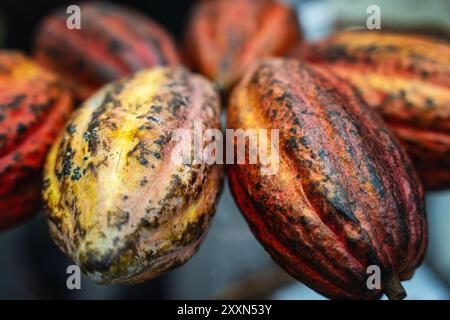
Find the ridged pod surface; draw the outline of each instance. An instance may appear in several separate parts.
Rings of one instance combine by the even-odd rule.
[[[228,108],[228,128],[279,129],[279,171],[274,175],[261,175],[259,165],[237,164],[228,166],[230,184],[234,197],[254,234],[278,264],[294,277],[327,297],[343,299],[377,299],[384,291],[392,298],[401,298],[405,295],[399,281],[409,279],[424,257],[427,243],[427,223],[423,200],[423,190],[407,156],[376,113],[355,94],[351,87],[325,69],[300,63],[289,59],[271,59],[263,62],[248,72],[232,92]],[[382,288],[370,290],[367,286],[367,267],[376,264],[381,270]]]
[[[179,63],[179,58],[172,37],[160,26],[149,18],[131,9],[106,2],[88,2],[80,5],[81,29],[69,29],[67,23],[75,21],[70,20],[65,8],[55,12],[46,17],[37,31],[34,52],[36,59],[45,66],[61,74],[74,91],[79,101],[83,100],[104,84],[136,71],[146,68],[161,65],[175,65]]]
[[[47,150],[64,124],[72,108],[72,101],[68,90],[64,88],[54,75],[43,69],[19,52],[1,50],[0,55],[0,230],[14,226],[37,212],[40,201],[40,194],[42,178],[41,172]]]
[[[301,49],[297,55],[317,64],[325,65],[342,78],[348,80],[361,94],[368,104],[380,112],[390,127],[397,135],[409,153],[424,184],[427,189],[441,189],[450,188],[450,43],[421,36],[368,31],[350,31],[337,34],[307,49]]]
[[[260,58],[282,55],[297,42],[301,39],[300,30],[294,10],[288,6],[272,0],[221,0],[211,1],[205,0],[199,2],[193,10],[185,40],[185,52],[192,67],[213,80],[220,88],[228,89],[239,79],[245,68]]]
[[[215,202],[221,186],[222,167],[200,163],[184,164],[171,160],[177,143],[171,136],[176,129],[192,129],[194,120],[203,121],[205,128],[219,128],[219,98],[209,82],[201,76],[191,74],[182,67],[174,68],[160,67],[142,71],[106,86],[88,100],[73,115],[49,153],[45,169],[44,197],[52,236],[59,247],[78,264],[91,280],[98,283],[136,283],[152,278],[187,261],[196,251],[204,236],[215,209]]]

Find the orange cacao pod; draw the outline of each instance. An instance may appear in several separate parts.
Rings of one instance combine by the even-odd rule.
[[[326,70],[287,59],[268,59],[250,70],[232,92],[228,109],[228,127],[247,129],[279,129],[279,172],[274,175],[261,175],[260,165],[238,164],[228,166],[230,185],[234,196],[252,231],[276,262],[294,277],[329,298],[376,299],[384,292],[392,298],[402,298],[405,294],[399,281],[410,278],[424,257],[427,243],[427,223],[423,199],[423,190],[409,159],[378,115],[363,102],[350,86]],[[382,286],[380,290],[367,288],[367,267],[375,265],[381,269]]]
[[[36,59],[45,66],[61,74],[62,78],[66,80],[74,91],[79,101],[83,100],[104,84],[141,69],[161,65],[174,65],[179,63],[179,58],[172,38],[165,30],[154,21],[131,9],[106,2],[81,3],[81,29],[69,29],[66,24],[68,16],[64,8],[49,15],[43,22],[37,31],[34,52]]]
[[[307,49],[301,49],[296,55],[318,64],[325,65],[342,78],[347,80],[357,89],[368,104],[380,112],[390,127],[398,136],[410,155],[422,180],[427,189],[441,189],[450,187],[450,47],[449,43],[421,36],[368,31],[352,31],[339,33]]]
[[[45,155],[49,146],[53,141],[57,133],[62,127],[71,110],[72,104],[70,96],[67,90],[63,88],[55,76],[46,71],[20,53],[11,51],[0,51],[0,229],[11,227],[29,217],[37,211],[40,200],[41,178],[41,171]]]
[[[185,40],[185,52],[192,67],[213,80],[221,88],[229,89],[239,78],[245,68],[259,58],[282,55],[301,38],[300,30],[294,10],[286,5],[281,4],[271,0],[223,0],[209,1],[205,0],[199,2],[193,11],[188,27]]]

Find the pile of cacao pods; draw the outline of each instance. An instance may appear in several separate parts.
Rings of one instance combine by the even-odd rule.
[[[377,299],[383,294],[394,300],[406,296],[400,281],[410,279],[426,255],[427,224],[422,183],[427,191],[450,188],[450,43],[416,35],[396,34],[380,31],[352,31],[338,33],[316,44],[303,41],[295,10],[274,0],[199,0],[192,12],[182,46],[177,46],[169,33],[150,18],[134,10],[103,2],[81,4],[81,29],[68,30],[64,8],[48,15],[37,31],[31,58],[10,50],[0,52],[0,230],[12,227],[37,213],[44,206],[52,238],[60,249],[78,264],[89,279],[97,283],[136,283],[151,279],[186,262],[198,249],[212,220],[226,170],[231,190],[252,232],[272,257],[287,273],[328,298]],[[179,129],[193,130],[195,121],[203,121],[203,131],[220,128],[220,111],[226,112],[228,129],[279,129],[279,171],[273,175],[261,175],[260,165],[254,164],[176,163],[171,160],[178,144],[172,133]],[[382,287],[374,290],[367,288],[367,266],[378,265],[382,273]]]

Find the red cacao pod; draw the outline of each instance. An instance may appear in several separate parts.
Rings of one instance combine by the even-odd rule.
[[[300,30],[294,10],[287,6],[271,0],[225,0],[209,1],[200,1],[193,11],[188,27],[185,40],[185,52],[188,60],[192,67],[216,82],[219,87],[229,89],[239,78],[245,68],[259,58],[282,55],[297,42],[301,39]]]
[[[72,104],[70,96],[68,92],[53,75],[43,69],[20,53],[11,51],[0,51],[0,229],[4,229],[15,225],[30,216],[37,211],[40,200],[41,178],[41,171],[47,149],[52,142],[63,125],[70,112]]]
[[[390,127],[398,136],[410,155],[427,190],[450,188],[450,43],[422,36],[368,31],[351,31],[339,33],[308,48],[304,48],[293,54],[314,63],[326,66],[342,78],[350,82],[360,93],[368,104],[380,112]]]
[[[130,9],[106,2],[81,3],[81,29],[68,29],[66,22],[68,16],[64,9],[55,12],[47,17],[37,31],[34,52],[36,59],[45,66],[61,74],[75,92],[78,100],[82,101],[102,85],[138,70],[159,65],[174,65],[179,63],[179,58],[172,38],[164,29],[155,22],[139,13]]]
[[[409,279],[424,257],[427,243],[427,225],[422,188],[408,157],[377,114],[356,95],[350,86],[325,69],[300,63],[294,60],[270,59],[250,70],[232,92],[228,109],[228,127],[247,129],[279,129],[279,172],[274,175],[261,175],[260,165],[238,164],[228,166],[230,185],[234,196],[252,231],[276,262],[294,277],[329,298],[376,299],[385,291],[392,299],[405,296],[399,280]],[[381,269],[382,289],[367,289],[367,267],[377,265]]]

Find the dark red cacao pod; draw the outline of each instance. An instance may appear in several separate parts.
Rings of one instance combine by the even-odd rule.
[[[62,86],[55,76],[46,71],[20,53],[11,51],[0,51],[0,230],[13,226],[36,213],[40,201],[41,179],[41,171],[47,150],[61,128],[69,114],[72,106],[71,98],[67,89]]]
[[[363,102],[350,86],[325,69],[300,63],[290,59],[268,59],[250,70],[232,92],[228,108],[228,127],[238,129],[279,129],[279,171],[274,175],[261,175],[260,165],[236,164],[228,166],[230,186],[236,201],[254,234],[277,263],[294,277],[329,298],[364,299],[377,299],[384,292],[392,298],[402,298],[405,294],[399,281],[409,279],[424,257],[427,244],[427,224],[422,188],[408,157],[377,114]],[[381,269],[382,287],[379,291],[367,288],[367,267],[375,264]]]
[[[398,136],[410,155],[427,190],[450,188],[450,43],[422,36],[369,31],[349,31],[336,34],[325,40],[306,48],[302,44],[300,50],[294,51],[293,55],[327,67],[354,86],[369,105],[379,111],[389,126]]]
[[[272,56],[278,56],[283,54],[297,42],[301,40],[301,33],[294,10],[288,6],[272,0],[222,0],[210,1],[206,0],[199,2],[192,12],[185,38],[185,50],[186,58],[193,68],[215,81],[220,88],[229,89],[239,78],[245,68],[257,59]]]
[[[172,37],[160,26],[149,18],[131,9],[106,2],[81,3],[81,29],[68,29],[66,22],[68,16],[64,8],[49,15],[42,23],[37,31],[34,52],[36,59],[45,66],[61,74],[62,78],[66,80],[74,91],[79,101],[83,100],[104,84],[141,69],[148,68],[159,65],[175,65],[179,63],[179,57]]]

